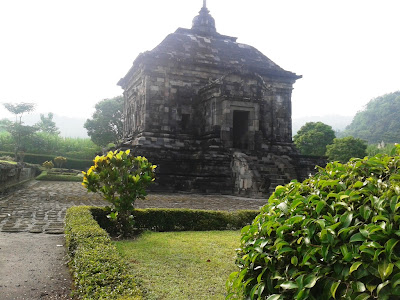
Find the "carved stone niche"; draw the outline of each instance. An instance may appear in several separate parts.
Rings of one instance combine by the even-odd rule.
[[[199,92],[199,98],[202,103],[203,113],[203,118],[205,119],[204,134],[209,134],[213,132],[219,135],[223,147],[228,148],[232,148],[243,151],[250,150],[255,150],[255,135],[261,134],[260,127],[260,103],[263,99],[264,91],[267,89],[261,78],[251,73],[235,72],[224,76],[216,80],[203,88]]]

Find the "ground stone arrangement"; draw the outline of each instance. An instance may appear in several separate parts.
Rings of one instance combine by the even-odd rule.
[[[264,197],[273,191],[276,186],[294,179],[303,179],[313,172],[315,164],[324,165],[325,160],[301,157],[292,142],[291,97],[293,85],[301,76],[282,69],[254,47],[237,42],[235,37],[218,34],[215,21],[204,3],[199,13],[193,20],[191,29],[179,28],[163,40],[157,47],[138,56],[129,71],[118,83],[124,89],[125,109],[124,139],[120,149],[132,149],[134,154],[146,156],[152,163],[159,166],[155,188],[165,191],[180,191],[233,194],[249,196]]]
[[[64,219],[66,211],[69,207],[77,205],[86,205],[103,206],[108,204],[98,195],[88,195],[85,189],[75,182],[58,182],[44,181],[42,182],[32,181],[23,188],[0,197],[0,231],[5,232],[26,232],[37,233],[60,234],[64,232]]]

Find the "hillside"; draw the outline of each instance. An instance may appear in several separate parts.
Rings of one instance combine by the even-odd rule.
[[[383,141],[386,143],[396,143],[400,142],[400,91],[390,93],[370,100],[363,110],[357,113],[351,123],[343,133],[346,136],[351,136],[365,140],[371,143],[379,143]]]

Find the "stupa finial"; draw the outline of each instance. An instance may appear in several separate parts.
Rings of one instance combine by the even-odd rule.
[[[199,15],[194,18],[192,22],[192,30],[198,31],[203,33],[212,34],[216,33],[215,22],[215,21],[211,15],[210,16],[209,11],[207,8],[207,1],[203,0],[203,6],[199,12]]]

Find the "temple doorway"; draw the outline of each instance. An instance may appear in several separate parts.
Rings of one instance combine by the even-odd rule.
[[[235,148],[244,149],[248,149],[248,135],[249,113],[250,112],[246,111],[235,110],[233,113],[233,147]]]

